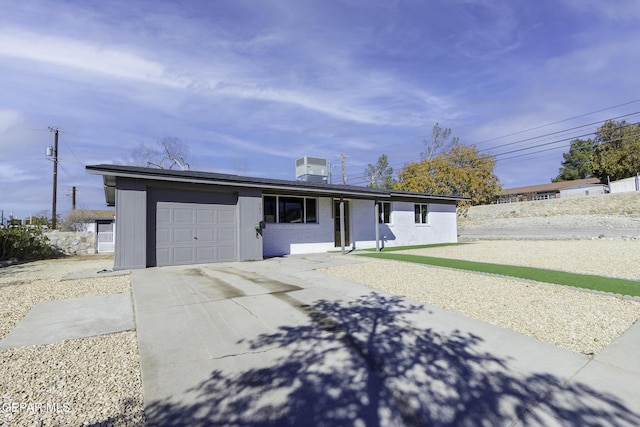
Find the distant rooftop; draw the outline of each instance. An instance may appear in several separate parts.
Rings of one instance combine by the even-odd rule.
[[[112,220],[115,215],[115,210],[111,209],[111,210],[107,209],[101,210],[97,209],[95,210],[89,210],[77,209],[71,212],[84,218],[96,220]]]
[[[575,180],[552,183],[535,185],[504,189],[502,191],[502,196],[511,195],[518,195],[531,193],[535,193],[558,192],[563,189],[572,187],[599,184],[600,180],[597,178],[587,178]]]

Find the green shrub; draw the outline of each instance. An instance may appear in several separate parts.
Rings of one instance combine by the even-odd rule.
[[[16,259],[20,261],[30,261],[51,258],[55,257],[59,255],[54,247],[52,246],[39,228],[11,227],[13,228],[0,229],[0,261],[12,259]]]

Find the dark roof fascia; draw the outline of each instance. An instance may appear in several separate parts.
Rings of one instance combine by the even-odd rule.
[[[454,202],[470,200],[466,198],[453,196],[441,196],[374,188],[343,185],[313,183],[263,178],[248,177],[207,172],[183,171],[115,165],[85,166],[88,173],[104,176],[105,186],[112,187],[115,183],[107,180],[109,176],[138,179],[159,180],[177,182],[211,184],[249,188],[258,188],[268,191],[290,191],[313,194],[323,194],[330,197],[346,196],[362,198],[388,199],[392,198],[401,199],[410,199],[431,200],[445,202]]]
[[[134,167],[125,167],[117,165],[98,165],[94,166],[85,166],[88,173],[106,176],[114,176],[126,178],[158,180],[175,182],[213,184],[249,188],[259,188],[269,190],[286,190],[309,191],[316,193],[325,193],[331,195],[370,196],[377,190],[379,197],[389,197],[386,193],[377,189],[372,189],[364,187],[323,184],[316,184],[299,181],[280,180],[203,172],[185,171],[178,171],[162,169]]]
[[[455,203],[463,201],[470,201],[472,199],[458,196],[450,196],[434,195],[423,193],[408,192],[402,191],[398,191],[390,190],[390,198],[393,200],[405,200],[409,199],[419,201],[423,201],[446,202]]]
[[[107,175],[103,175],[103,178],[105,199],[107,206],[111,207],[115,207],[115,193],[116,189],[115,180],[115,176]]]

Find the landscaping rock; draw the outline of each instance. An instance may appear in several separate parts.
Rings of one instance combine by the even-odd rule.
[[[87,232],[61,232],[57,230],[53,230],[45,233],[44,235],[61,254],[68,255],[75,255],[96,254],[96,238],[95,233],[89,231]]]

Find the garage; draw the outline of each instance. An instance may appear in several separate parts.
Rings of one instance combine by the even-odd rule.
[[[237,217],[237,194],[170,190],[149,190],[147,232],[147,266],[159,266],[234,261],[238,260]]]

